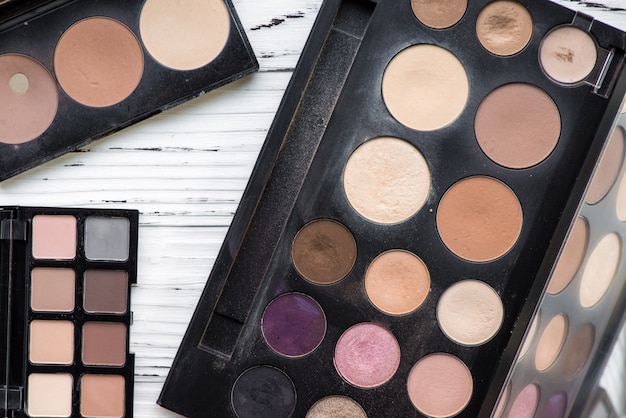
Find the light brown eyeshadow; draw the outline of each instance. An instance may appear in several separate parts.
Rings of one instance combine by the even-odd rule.
[[[597,203],[605,197],[615,182],[621,169],[624,158],[624,134],[622,129],[618,128],[614,131],[606,147],[594,173],[585,198],[586,203],[592,205]]]
[[[125,416],[125,380],[123,376],[119,375],[107,375],[85,374],[81,376],[80,405],[80,412],[83,417],[88,418],[106,417],[111,418],[121,418]]]
[[[564,376],[569,379],[574,378],[582,369],[589,358],[595,339],[595,329],[593,325],[589,324],[585,324],[576,331],[569,341],[563,353],[563,367],[562,371]]]
[[[533,23],[531,15],[525,7],[516,1],[503,0],[490,3],[482,10],[477,19],[476,28],[476,33],[479,40],[484,47],[493,54],[501,56],[508,56],[513,55],[523,50],[530,41],[533,31]]]
[[[58,92],[56,84],[49,72],[43,65],[31,58],[15,54],[0,55],[0,106],[0,142],[8,144],[19,144],[33,140],[45,132],[52,123],[56,115],[58,107]]]
[[[338,222],[330,220],[317,220],[307,224],[297,233],[292,245],[292,258],[294,266],[302,277],[311,282],[322,285],[333,284],[343,279],[352,269],[356,260],[357,252],[356,242],[348,229]]]
[[[391,250],[380,255],[372,261],[365,275],[365,286],[366,292],[372,304],[385,313],[392,315],[404,315],[413,311],[423,304],[430,290],[430,275],[427,267],[421,259],[408,251],[400,250]]]
[[[513,247],[521,233],[523,218],[521,205],[515,194],[508,186],[497,180],[489,177],[476,176],[464,179],[453,185],[444,195],[437,210],[437,227],[444,244],[456,255],[467,260],[477,262],[485,262],[494,260],[505,254]]]
[[[158,62],[167,67],[179,70],[191,70],[199,68],[213,61],[220,53],[224,49],[230,33],[230,17],[223,0],[188,0],[182,1],[160,0],[147,0],[142,9],[140,19],[140,31],[143,42],[149,52]]]
[[[80,21],[69,28],[58,42],[54,55],[54,66],[58,81],[65,92],[72,98],[83,105],[95,107],[104,107],[116,104],[124,100],[134,91],[142,77],[144,64],[142,49],[135,35],[125,26],[119,22],[110,18],[94,17]]]
[[[538,371],[545,371],[555,362],[562,349],[567,332],[568,325],[566,316],[563,314],[558,314],[548,322],[540,337],[536,348],[535,357],[535,366]]]
[[[438,46],[427,44],[422,44],[409,47],[400,52],[391,60],[384,73],[382,85],[382,93],[385,104],[393,117],[404,125],[415,130],[428,131],[440,129],[448,125],[458,118],[464,109],[469,95],[469,81],[464,67],[457,57],[447,50]]]
[[[589,230],[586,220],[578,216],[567,238],[549,283],[547,287],[547,292],[553,295],[559,293],[567,287],[580,267],[587,249]]]
[[[419,21],[429,27],[437,29],[443,29],[448,28],[456,24],[463,16],[467,8],[467,0],[411,0],[411,4],[413,12]]]
[[[380,137],[369,140],[357,148],[350,157],[345,167],[343,175],[344,190],[351,206],[361,215],[371,221],[386,224],[398,223],[407,220],[422,208],[430,194],[431,180],[430,170],[424,156],[409,142],[394,137]]]
[[[559,110],[553,100],[542,90],[529,84],[514,83],[505,85],[494,90],[482,101],[477,111],[475,121],[475,131],[478,144],[486,155],[495,162],[505,167],[516,169],[527,168],[540,163],[550,155],[557,145],[561,132],[561,119]]]
[[[29,359],[32,364],[52,364],[69,365],[73,363],[74,347],[74,325],[71,321],[57,320],[34,320],[30,323],[29,342]]]
[[[86,322],[83,327],[82,350],[82,360],[84,364],[89,365],[114,366],[123,366],[126,362],[127,329],[125,323],[111,322]]]
[[[590,35],[582,30],[572,26],[561,26],[548,33],[542,42],[539,53],[540,63],[543,69],[549,77],[558,82],[566,84],[572,84],[580,82],[586,78],[591,72],[596,64],[597,56],[597,52],[596,43]]]
[[[39,267],[33,269],[31,273],[31,309],[34,311],[59,312],[73,312],[75,305],[75,274],[74,270],[65,268],[47,268]]]

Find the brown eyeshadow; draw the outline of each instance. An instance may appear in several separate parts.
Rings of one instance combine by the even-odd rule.
[[[571,281],[578,270],[581,264],[587,249],[589,231],[586,220],[582,217],[578,217],[575,222],[562,250],[547,288],[547,292],[551,294],[556,294],[562,291]]]
[[[125,323],[111,322],[86,322],[83,327],[82,350],[82,362],[86,365],[113,366],[123,366],[126,362],[127,329]]]
[[[292,257],[294,266],[300,275],[307,280],[314,283],[324,285],[336,283],[345,277],[351,270],[356,260],[357,250],[356,243],[350,231],[338,222],[330,220],[316,220],[306,225],[297,233],[292,246]]]
[[[594,173],[585,198],[586,203],[592,205],[597,203],[605,197],[616,180],[621,169],[624,156],[624,134],[622,129],[615,129],[609,141]]]
[[[521,231],[523,218],[521,205],[515,193],[503,183],[490,177],[474,176],[462,180],[453,185],[444,195],[437,210],[437,228],[444,243],[454,254],[469,261],[480,262],[492,261],[508,252],[516,242]]]
[[[126,312],[128,308],[128,275],[125,271],[111,270],[86,270],[84,280],[84,308],[86,312],[93,313],[103,313],[122,314]]]
[[[579,328],[571,338],[567,346],[564,351],[563,358],[563,367],[562,371],[564,376],[569,379],[574,378],[581,370],[587,361],[591,352],[595,338],[595,329],[592,324],[587,324]]]
[[[456,24],[463,16],[467,8],[467,0],[411,0],[411,4],[413,12],[419,21],[429,27],[437,29],[443,29],[448,28]]]
[[[496,55],[503,56],[509,56],[518,53],[526,47],[532,37],[533,29],[533,23],[531,15],[525,7],[516,1],[501,0],[489,3],[481,12],[477,18],[476,27],[476,33],[479,40],[484,47],[490,52]]]
[[[477,111],[475,121],[475,131],[478,144],[486,155],[495,162],[505,167],[516,169],[527,168],[540,163],[550,155],[557,145],[561,131],[561,119],[559,110],[553,100],[542,90],[529,84],[521,83],[511,83],[498,88],[491,92],[481,103]]]

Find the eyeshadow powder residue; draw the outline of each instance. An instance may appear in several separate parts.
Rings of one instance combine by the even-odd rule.
[[[541,44],[539,53],[540,63],[543,69],[549,77],[558,82],[566,84],[578,83],[587,77],[592,71],[595,66],[597,58],[597,50],[596,43],[590,35],[582,30],[572,26],[561,26],[549,32],[543,40]]]
[[[411,0],[412,11],[420,22],[429,27],[436,29],[445,29],[451,27],[461,20],[467,8],[468,0]]]
[[[294,266],[300,275],[310,282],[322,285],[333,284],[343,279],[353,268],[357,255],[357,246],[354,238],[348,229],[337,221],[321,219],[308,223],[297,233],[292,245],[292,258]]]
[[[513,55],[523,50],[530,41],[533,31],[533,23],[531,15],[525,7],[516,1],[503,0],[490,3],[482,10],[477,19],[476,28],[476,32],[479,40],[484,47],[493,54],[501,56],[508,56]]]

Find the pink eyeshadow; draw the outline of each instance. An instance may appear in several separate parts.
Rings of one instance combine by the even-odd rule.
[[[33,218],[32,225],[32,248],[33,256],[38,259],[72,259],[76,256],[77,234],[76,217],[69,215],[38,215]]]

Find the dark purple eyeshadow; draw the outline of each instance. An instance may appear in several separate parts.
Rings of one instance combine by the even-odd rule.
[[[266,308],[261,321],[262,331],[265,340],[270,347],[279,354],[288,357],[299,357],[309,354],[317,348],[323,339],[326,331],[326,319],[323,311],[319,304],[309,296],[298,293],[286,293],[273,300]]]

